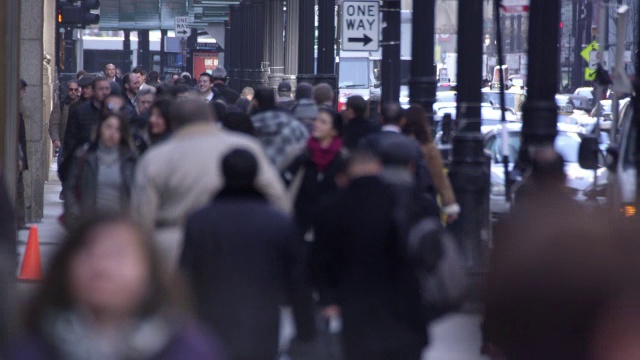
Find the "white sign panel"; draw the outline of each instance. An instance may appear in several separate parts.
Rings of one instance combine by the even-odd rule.
[[[182,16],[180,17],[175,17],[174,20],[174,24],[175,36],[178,37],[188,37],[191,33],[191,31],[188,25],[189,16]]]
[[[515,14],[520,14],[529,12],[529,8],[530,2],[529,0],[503,0],[502,3],[504,13]]]
[[[342,50],[355,51],[377,51],[379,48],[379,1],[344,1],[342,11],[343,20],[342,21]]]

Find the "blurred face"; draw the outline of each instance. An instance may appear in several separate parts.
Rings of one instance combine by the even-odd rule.
[[[173,76],[172,74],[172,79],[174,83],[180,78],[180,76],[176,74],[174,74]]]
[[[93,94],[93,88],[90,84],[89,86],[82,87],[82,94],[83,98],[88,99],[92,98]]]
[[[333,139],[337,134],[336,130],[333,127],[333,121],[332,116],[328,113],[323,111],[318,113],[318,115],[313,123],[312,132],[312,137],[320,141],[325,140]]]
[[[152,105],[154,100],[154,95],[152,94],[148,94],[146,95],[138,98],[136,107],[137,105],[138,114],[142,114],[148,112]]]
[[[212,90],[213,84],[208,76],[201,76],[199,79],[198,83],[199,89],[201,93],[208,93]]]
[[[78,96],[80,93],[80,89],[77,83],[69,83],[67,87],[68,97],[73,100],[75,100]]]
[[[152,108],[149,120],[149,127],[150,133],[156,135],[164,133],[167,129],[166,124],[166,119],[162,116],[160,111],[156,108]]]
[[[109,81],[99,81],[95,83],[95,84],[93,92],[93,98],[97,101],[102,103],[106,97],[110,94],[111,90],[111,85]]]
[[[148,290],[150,280],[149,263],[137,234],[129,225],[113,223],[96,228],[87,235],[90,239],[87,245],[70,259],[68,271],[68,277],[72,296],[77,306],[86,308],[97,314],[110,316],[131,316],[141,304]]]
[[[116,112],[117,112],[121,111],[125,104],[123,98],[118,96],[110,96],[105,99],[105,101],[104,106],[111,111]]]
[[[113,79],[116,75],[116,69],[115,65],[111,64],[108,64],[105,68],[105,73],[108,78]]]
[[[24,97],[26,94],[26,87],[21,87],[19,90],[19,94],[20,98]]]
[[[141,79],[140,74],[131,73],[129,78],[129,82],[127,85],[128,92],[129,92],[134,95],[138,93],[138,91],[141,85]]]
[[[108,147],[112,147],[116,146],[120,143],[121,139],[121,135],[120,122],[118,118],[114,116],[111,116],[102,123],[100,130],[100,141]]]

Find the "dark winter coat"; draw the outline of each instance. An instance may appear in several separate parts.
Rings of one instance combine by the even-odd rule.
[[[181,360],[185,359],[196,360],[223,360],[227,359],[219,343],[197,324],[187,324],[175,333],[160,354],[144,360]],[[20,339],[9,347],[5,360],[63,360],[56,357],[52,348],[41,336],[31,335]]]
[[[379,127],[373,122],[362,117],[356,117],[343,126],[342,135],[344,142],[345,147],[351,150],[357,147],[362,139],[368,135],[379,131]]]
[[[86,146],[77,150],[71,163],[69,173],[63,187],[64,196],[65,220],[68,224],[72,224],[79,220],[81,216],[95,214],[96,208],[97,183],[98,179],[98,156],[95,148]],[[137,157],[135,153],[131,150],[123,147],[120,154],[120,170],[122,178],[122,184],[120,198],[113,201],[120,201],[122,211],[128,210],[132,184],[133,184]]]
[[[71,109],[64,137],[65,141],[63,145],[63,158],[67,158],[75,152],[76,148],[86,143],[90,142],[95,129],[101,118],[102,110],[94,105],[92,101],[88,101],[78,106],[74,109]]]
[[[394,349],[409,348],[420,348],[426,345],[426,317],[420,301],[419,287],[410,265],[403,254],[404,247],[399,240],[398,227],[393,217],[395,198],[393,191],[379,177],[363,177],[354,180],[336,202],[322,211],[315,226],[315,240],[312,253],[312,270],[314,282],[319,292],[322,305],[337,304],[342,308],[344,342],[347,350],[367,349],[373,353],[380,353]]]
[[[435,199],[435,192],[429,171],[427,168],[422,149],[416,140],[397,132],[391,131],[380,131],[369,135],[361,141],[360,146],[367,148],[380,156],[385,168],[394,167],[406,167],[411,163],[415,168],[415,181],[416,186],[419,190],[432,195]]]
[[[210,205],[193,214],[187,221],[181,264],[182,268],[190,279],[196,296],[200,318],[212,326],[220,336],[231,358],[262,359],[275,358],[277,353],[280,316],[279,305],[288,299],[293,305],[294,313],[305,315],[296,317],[298,336],[303,339],[313,336],[313,324],[310,303],[310,294],[304,291],[303,282],[304,273],[299,241],[296,235],[295,226],[288,216],[272,207],[262,196],[255,193],[241,194],[223,190]]]
[[[339,152],[324,172],[319,172],[308,151],[305,151],[297,157],[285,172],[285,178],[291,182],[294,180],[299,171],[303,171],[303,177],[296,197],[294,201],[294,212],[298,228],[304,235],[311,227],[319,209],[325,207],[335,200],[339,192],[339,190],[335,180],[335,176],[346,160],[346,152]]]
[[[228,105],[235,104],[240,96],[240,94],[226,85],[219,83],[215,83],[213,89],[214,93],[214,97],[212,101],[223,101]]]

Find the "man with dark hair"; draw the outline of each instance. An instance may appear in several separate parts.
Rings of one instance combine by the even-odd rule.
[[[104,77],[95,77],[92,83],[92,91],[93,95],[91,100],[80,105],[70,114],[65,134],[65,140],[63,150],[63,159],[71,159],[74,152],[78,147],[86,143],[90,142],[95,129],[101,118],[103,103],[104,99],[111,93],[111,81]],[[61,171],[62,178],[65,175]]]
[[[158,72],[154,70],[148,73],[148,85],[153,87],[156,88],[160,85],[160,76]]]
[[[412,265],[404,253],[395,218],[396,194],[380,177],[383,166],[374,154],[358,148],[349,158],[346,171],[349,181],[348,186],[337,200],[318,216],[315,226],[315,240],[312,244],[311,268],[315,287],[318,291],[323,316],[331,318],[340,315],[343,321],[342,336],[346,359],[389,359],[418,360],[427,341],[427,314],[421,301],[419,284],[413,270]]]
[[[277,88],[278,92],[277,104],[280,108],[289,112],[292,112],[298,102],[292,97],[292,88],[290,83],[284,81],[279,84]]]
[[[288,208],[283,183],[256,140],[244,135],[220,129],[215,122],[215,117],[209,105],[203,102],[199,95],[186,95],[183,99],[178,99],[172,109],[170,118],[174,132],[170,138],[148,149],[137,165],[131,201],[131,213],[145,229],[154,233],[154,238],[167,266],[171,269],[176,268],[183,243],[183,227],[188,215],[205,205],[209,199],[221,189],[224,183],[220,168],[223,155],[232,149],[239,148],[247,149],[256,157],[258,164],[258,173],[255,184],[257,189],[273,202],[280,205],[284,210]]]
[[[240,96],[236,91],[232,89],[227,86],[227,81],[228,79],[226,70],[221,66],[217,66],[213,69],[211,74],[213,78],[214,88],[213,90],[215,94],[215,100],[219,100],[224,102],[228,105],[232,105],[236,103],[236,102]]]
[[[141,86],[140,75],[136,73],[132,72],[124,75],[122,81],[124,88],[124,94],[129,101],[131,105],[135,108],[137,94]]]
[[[282,170],[288,165],[288,161],[292,160],[305,146],[309,135],[308,131],[302,123],[284,111],[277,109],[273,89],[266,87],[262,87],[255,90],[255,95],[252,101],[252,112],[251,119],[254,125],[256,137],[261,141],[265,149],[266,154],[278,170]]]
[[[201,96],[205,102],[209,103],[213,100],[214,96],[213,88],[214,84],[212,75],[207,72],[203,72],[205,73],[200,74],[198,82],[198,87]]]
[[[70,80],[67,84],[67,94],[63,99],[56,102],[53,107],[50,115],[48,132],[49,132],[55,151],[56,150],[60,149],[64,140],[64,136],[68,120],[71,105],[79,99],[81,89],[78,84],[78,81],[74,80]],[[58,155],[58,164],[60,164],[61,157]]]
[[[357,147],[361,140],[368,135],[376,132],[380,129],[372,122],[364,117],[367,109],[367,102],[361,95],[353,95],[347,99],[346,108],[342,114],[345,125],[343,129],[343,137],[344,145],[349,149],[353,149]]]
[[[229,354],[231,359],[275,359],[278,351],[278,337],[280,322],[280,305],[283,301],[282,295],[286,296],[294,308],[297,338],[301,340],[313,339],[315,322],[311,308],[311,294],[305,292],[304,264],[301,245],[296,235],[295,225],[289,216],[270,205],[254,186],[258,169],[258,164],[252,152],[239,147],[223,157],[221,166],[225,185],[209,205],[190,216],[186,225],[184,247],[181,256],[181,267],[190,280],[195,292],[200,318],[215,328]]]
[[[312,99],[312,85],[306,82],[301,82],[303,83],[298,84],[296,89],[295,96],[295,100],[300,101],[298,100],[305,99]]]

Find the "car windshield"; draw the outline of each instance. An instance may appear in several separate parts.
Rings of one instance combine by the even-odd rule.
[[[368,58],[340,58],[339,65],[339,88],[369,88],[369,68],[368,66],[369,62]]]
[[[456,94],[458,93],[451,91],[444,91],[440,92],[436,92],[436,102],[456,102]]]
[[[490,92],[486,91],[481,93],[483,103],[490,103],[492,102],[497,105],[500,104],[500,92]],[[515,93],[511,93],[505,92],[505,106],[508,108],[516,109]]]
[[[556,150],[563,158],[565,162],[574,163],[578,162],[578,155],[581,139],[577,133],[569,132],[559,132],[555,140],[554,146]],[[487,148],[490,152],[494,162],[500,162],[502,155],[502,139],[500,134],[498,131],[495,136],[487,144]],[[512,164],[517,157],[521,142],[519,131],[511,131],[509,134],[509,160]]]

